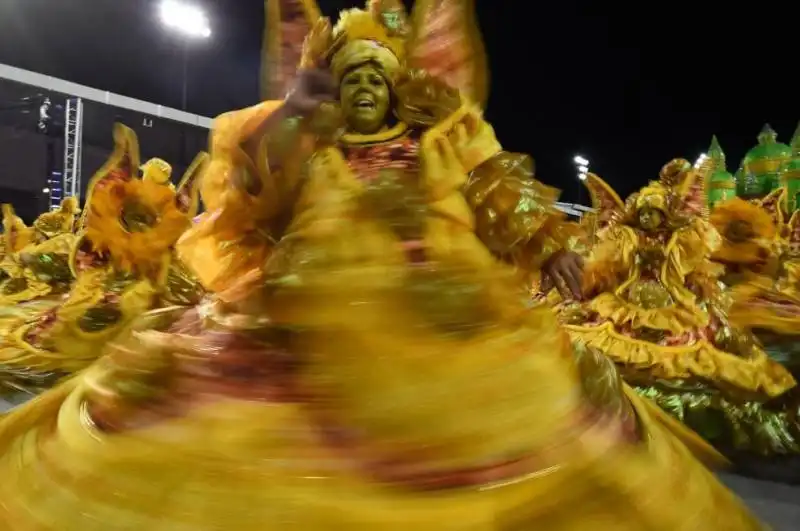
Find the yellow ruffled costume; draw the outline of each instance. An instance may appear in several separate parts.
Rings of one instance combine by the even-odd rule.
[[[0,529],[79,531],[125,529],[260,530],[289,529],[474,530],[531,529],[600,531],[720,529],[743,531],[763,528],[691,455],[684,442],[713,462],[720,459],[711,449],[648,403],[622,388],[611,365],[601,355],[584,351],[577,357],[549,308],[525,308],[525,283],[489,250],[500,250],[520,268],[536,268],[558,244],[560,220],[551,203],[553,192],[532,179],[522,157],[504,153],[476,107],[466,101],[417,137],[403,125],[376,136],[344,135],[335,146],[317,145],[302,122],[279,170],[269,166],[286,131],[272,130],[255,161],[240,148],[255,126],[279,105],[269,102],[218,118],[212,136],[212,158],[204,188],[209,214],[180,242],[181,253],[205,283],[225,292],[193,311],[155,313],[134,337],[84,374],[11,413],[0,425]],[[389,149],[393,171],[369,174],[370,165]],[[256,268],[236,278],[219,269],[218,259],[244,273],[243,259]]]
[[[730,305],[728,312],[731,322],[754,333],[772,358],[787,366],[796,377],[800,372],[800,294],[798,290],[798,235],[797,225],[800,218],[795,215],[787,225],[784,220],[785,189],[779,189],[754,204],[737,198],[717,205],[710,220],[723,236],[723,246],[714,254],[714,259],[726,268],[724,282],[732,288],[729,295]]]
[[[772,410],[764,404],[794,388],[797,382],[785,368],[773,361],[743,332],[728,325],[724,295],[716,281],[722,271],[709,259],[720,243],[720,236],[704,216],[703,173],[681,159],[665,165],[660,181],[647,186],[624,205],[617,200],[615,220],[600,233],[599,241],[587,263],[586,280],[587,302],[564,304],[558,310],[573,340],[606,353],[620,367],[624,380],[719,446],[729,451],[744,450],[767,454],[791,454],[800,451],[795,415],[782,407]],[[664,219],[660,227],[648,231],[639,226],[639,213],[646,208],[656,209]],[[590,174],[589,181],[599,181],[599,177]],[[607,185],[589,188],[598,191]]]
[[[174,254],[174,244],[188,227],[198,205],[199,177],[205,164],[205,155],[201,155],[187,172],[177,191],[169,181],[171,169],[165,162],[155,159],[144,165],[142,179],[137,176],[138,144],[133,131],[118,125],[115,130],[116,148],[109,161],[91,181],[85,214],[81,222],[80,233],[70,247],[67,264],[76,280],[64,299],[46,308],[10,317],[2,321],[0,348],[0,383],[14,389],[39,390],[65,375],[84,369],[98,357],[107,343],[123,331],[131,321],[155,306],[192,305],[199,301],[203,291]]]
[[[3,205],[4,242],[7,250],[0,265],[4,278],[0,284],[0,307],[7,308],[53,295],[58,296],[68,291],[72,278],[68,265],[68,256],[75,239],[74,228],[76,217],[79,212],[76,198],[66,198],[58,210],[40,215],[30,228],[15,214],[11,205]],[[53,296],[50,301],[56,300]]]

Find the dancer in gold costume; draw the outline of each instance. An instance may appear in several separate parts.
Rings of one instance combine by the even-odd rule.
[[[154,159],[142,166],[142,178],[138,177],[138,144],[134,133],[123,126],[117,126],[114,131],[116,147],[110,159],[90,183],[86,209],[80,223],[79,234],[72,243],[66,264],[76,279],[67,297],[50,307],[0,320],[0,384],[14,389],[39,390],[65,375],[82,369],[98,357],[107,342],[121,332],[135,318],[156,306],[193,305],[199,302],[202,292],[198,284],[174,255],[174,245],[187,228],[198,207],[199,181],[207,156],[202,153],[190,167],[177,189],[170,183],[171,167],[161,159]]]
[[[682,158],[666,164],[659,178],[623,203],[597,175],[588,175],[587,183],[596,205],[606,205],[610,222],[599,236],[599,241],[587,263],[584,301],[564,303],[558,310],[574,341],[602,350],[616,362],[627,382],[731,455],[748,454],[786,455],[800,452],[796,416],[792,407],[775,401],[797,385],[786,368],[770,359],[754,342],[751,335],[731,325],[727,320],[725,295],[718,281],[723,269],[710,259],[720,244],[720,236],[707,219],[703,178],[708,168],[695,168]]]
[[[798,261],[797,244],[798,240],[797,225],[799,219],[796,215],[788,224],[784,219],[785,190],[780,188],[761,200],[748,202],[737,197],[716,205],[710,220],[723,237],[721,247],[714,253],[714,259],[725,267],[724,282],[731,287],[729,315],[732,322],[753,332],[771,356],[789,368],[795,376],[800,375],[800,300],[797,290]]]
[[[492,250],[520,268],[542,269],[570,284],[576,258],[563,249],[553,191],[532,179],[527,158],[502,151],[473,98],[477,37],[463,2],[418,2],[409,28],[400,3],[372,2],[365,11],[346,11],[332,34],[309,3],[268,2],[268,14],[285,19],[269,35],[315,23],[306,47],[310,55],[285,101],[269,102],[219,117],[212,134],[212,160],[203,189],[208,212],[180,243],[180,250],[217,298],[190,311],[156,313],[144,329],[81,376],[14,411],[0,425],[0,528],[18,531],[165,530],[520,530],[755,530],[763,528],[684,446],[715,462],[719,457],[698,438],[619,383],[612,365],[592,351],[576,353],[549,308],[526,306],[521,277]],[[346,132],[333,138],[336,107],[330,103],[338,91]],[[407,76],[415,65],[430,69]],[[440,29],[431,42],[428,30]]]
[[[68,257],[75,240],[74,227],[79,210],[77,199],[73,197],[65,198],[58,210],[40,215],[30,227],[26,226],[23,220],[16,215],[11,205],[3,205],[4,238],[6,251],[0,264],[3,278],[0,288],[0,308],[15,308],[18,314],[23,309],[17,308],[18,304],[45,298],[50,299],[44,304],[55,304],[57,297],[68,291],[72,280],[68,265]],[[28,310],[37,306],[25,305]]]

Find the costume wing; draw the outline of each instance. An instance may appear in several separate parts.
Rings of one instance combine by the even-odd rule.
[[[262,46],[261,83],[262,100],[282,99],[286,95],[289,85],[294,78],[301,61],[304,40],[321,17],[320,11],[315,0],[265,0],[265,31]]]
[[[113,131],[114,148],[108,160],[95,174],[90,181],[87,191],[86,203],[79,224],[79,230],[85,229],[92,210],[92,197],[94,191],[117,181],[127,181],[138,177],[138,170],[140,163],[140,156],[138,140],[133,130],[121,124],[115,124]]]
[[[411,34],[407,51],[407,63],[411,69],[423,69],[459,91],[473,102],[484,106],[488,97],[488,63],[475,12],[475,0],[417,0],[412,11],[411,24]],[[384,1],[379,4],[387,4],[386,10],[396,3]]]
[[[200,202],[200,189],[202,177],[209,160],[209,155],[204,152],[200,152],[195,158],[182,177],[178,185],[176,195],[176,202],[179,209],[191,218],[198,214]]]
[[[786,210],[787,196],[785,188],[778,188],[756,202],[762,208],[770,215],[778,230],[782,232],[785,220],[784,213]]]
[[[795,257],[800,256],[800,211],[796,211],[791,217],[788,226],[787,237],[789,246],[790,256]]]
[[[681,172],[679,180],[676,184],[676,189],[680,197],[679,211],[690,216],[698,216],[705,220],[709,220],[708,197],[707,185],[708,179],[714,169],[715,162],[709,158],[698,167]]]
[[[5,251],[10,254],[17,251],[32,242],[32,231],[21,218],[16,215],[15,210],[11,204],[2,204],[3,239],[5,247]]]
[[[621,217],[624,211],[624,203],[612,187],[597,175],[589,172],[583,182],[589,193],[592,203],[592,208],[596,211],[591,219],[594,230],[599,230]]]

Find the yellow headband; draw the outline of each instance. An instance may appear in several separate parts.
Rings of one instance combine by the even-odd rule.
[[[335,53],[330,62],[331,70],[337,83],[340,83],[345,73],[355,67],[371,62],[378,63],[389,81],[394,81],[401,70],[400,60],[391,50],[380,43],[372,40],[361,39],[348,42]]]

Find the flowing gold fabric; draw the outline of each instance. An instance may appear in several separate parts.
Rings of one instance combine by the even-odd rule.
[[[763,528],[690,452],[718,465],[722,458],[695,436],[622,385],[611,365],[595,351],[575,351],[549,308],[525,305],[526,288],[517,271],[487,249],[503,249],[517,267],[536,267],[545,249],[562,238],[549,189],[511,169],[520,158],[502,153],[492,130],[475,108],[465,106],[414,141],[401,127],[378,143],[350,136],[353,143],[316,148],[301,126],[266,137],[258,160],[251,160],[240,147],[253,124],[278,107],[269,103],[221,117],[212,136],[212,160],[203,193],[210,210],[180,243],[181,254],[205,284],[220,290],[219,296],[189,311],[163,311],[150,315],[131,337],[83,375],[15,410],[0,423],[0,529],[79,531],[124,529],[173,530],[339,529],[502,530],[506,529],[661,530],[721,528],[744,531]],[[347,150],[384,145],[418,154],[366,178],[355,169]],[[276,149],[283,149],[280,168],[268,163]]]
[[[752,210],[749,205],[735,204],[712,215],[710,225],[701,210],[674,206],[690,203],[672,192],[671,186],[690,186],[680,179],[663,179],[630,198],[631,209],[625,219],[617,218],[598,234],[599,241],[587,261],[585,281],[588,300],[582,303],[561,302],[558,307],[563,322],[574,340],[608,354],[618,365],[624,380],[719,446],[773,455],[783,455],[800,451],[800,440],[796,417],[783,404],[769,405],[773,398],[784,396],[797,385],[792,373],[775,361],[743,330],[729,323],[740,321],[744,306],[730,303],[745,296],[742,286],[732,293],[724,292],[718,282],[725,268],[711,261],[712,256],[738,255],[743,261],[755,260],[756,253],[740,245],[737,252],[730,251],[726,231],[715,228]],[[665,218],[661,228],[648,231],[637,225],[638,206],[656,207]],[[764,221],[758,218],[753,226],[763,228]]]
[[[51,304],[29,305],[0,319],[0,387],[35,392],[53,385],[58,379],[86,368],[101,355],[107,343],[125,330],[133,320],[160,303],[183,305],[195,305],[203,295],[196,280],[174,256],[173,245],[191,221],[198,204],[196,191],[206,158],[201,154],[190,167],[177,190],[169,181],[170,165],[156,158],[144,166],[145,173],[140,180],[133,162],[140,160],[135,133],[122,125],[115,128],[115,149],[108,162],[92,180],[83,228],[79,234],[60,234],[24,251],[35,259],[22,270],[29,279],[25,296],[37,288],[39,296],[50,294],[59,279],[61,290]],[[49,220],[61,220],[64,227],[71,230],[76,210],[66,205],[63,212],[51,214]]]

